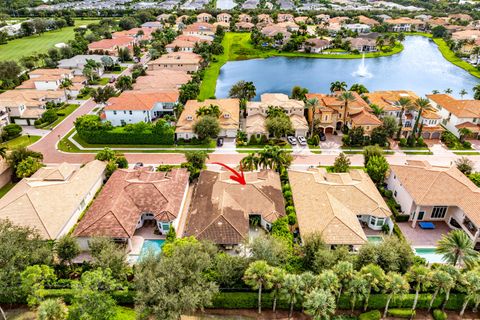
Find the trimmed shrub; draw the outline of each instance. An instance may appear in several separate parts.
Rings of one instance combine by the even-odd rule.
[[[373,311],[366,312],[359,315],[358,319],[361,320],[380,320],[382,315],[381,316],[381,312],[378,310],[371,310]]]
[[[416,313],[415,310],[407,309],[389,309],[387,313],[388,313],[389,316],[400,318],[410,318],[414,317]]]
[[[433,316],[434,320],[447,320],[448,317],[446,313],[439,309],[435,309],[433,312]]]

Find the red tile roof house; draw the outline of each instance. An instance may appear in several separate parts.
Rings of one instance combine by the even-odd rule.
[[[101,53],[116,56],[119,48],[125,48],[129,49],[129,51],[133,52],[133,46],[136,42],[135,38],[128,36],[125,36],[112,39],[104,39],[99,41],[93,42],[88,45],[88,49],[89,53]]]
[[[144,170],[124,169],[115,170],[76,228],[74,234],[82,250],[88,250],[88,241],[93,237],[100,236],[112,238],[116,241],[127,244],[127,250],[132,251],[132,237],[140,237],[142,241],[145,237],[137,235],[142,231],[146,231],[147,227],[153,222],[155,230],[162,235],[166,235],[172,225],[177,230],[186,201],[189,184],[189,174],[187,170],[178,168],[168,172],[156,172]],[[159,237],[152,233],[151,238]]]
[[[178,101],[179,95],[178,91],[166,92],[144,91],[124,91],[120,96],[110,98],[107,102],[107,104],[104,109],[105,118],[114,126],[119,126],[127,124],[131,124],[141,122],[150,122],[166,113],[172,114],[174,106]]]

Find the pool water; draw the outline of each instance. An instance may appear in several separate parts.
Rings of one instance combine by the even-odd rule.
[[[442,261],[443,256],[435,252],[435,247],[430,247],[432,248],[414,248],[416,255],[421,257],[425,259],[429,263],[444,263],[443,259]]]
[[[383,241],[383,237],[381,236],[367,236],[367,238],[368,242],[373,243],[379,243]]]
[[[160,239],[156,240],[144,240],[144,242],[140,253],[140,257],[145,256],[150,252],[157,254],[161,252],[165,241],[166,240]]]

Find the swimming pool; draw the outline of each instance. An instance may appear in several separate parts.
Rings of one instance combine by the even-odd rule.
[[[144,240],[144,242],[140,253],[140,257],[142,257],[146,255],[150,252],[157,254],[161,252],[164,244],[165,240],[161,239],[157,239],[155,240]]]
[[[379,243],[383,241],[383,237],[382,236],[370,235],[372,236],[367,236],[367,238],[368,242],[373,243]]]
[[[428,263],[445,263],[442,259],[443,256],[435,252],[435,247],[427,247],[423,248],[419,247],[415,247],[414,250],[416,255],[421,257],[427,260]]]

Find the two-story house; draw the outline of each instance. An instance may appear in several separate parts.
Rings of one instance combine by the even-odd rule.
[[[201,14],[197,15],[197,22],[209,23],[212,18],[213,18],[211,14],[207,13],[199,13]]]
[[[441,117],[441,124],[458,137],[460,136],[460,128],[468,128],[472,133],[472,138],[480,139],[480,100],[458,100],[446,94],[432,94],[427,96],[430,101],[432,106],[435,107],[438,113]]]
[[[393,31],[394,32],[402,32],[421,31],[425,30],[426,24],[427,23],[423,21],[418,19],[414,19],[406,17],[399,17],[401,18],[393,19],[388,19],[383,22],[389,26],[389,30]]]
[[[164,114],[173,114],[174,107],[178,101],[179,95],[177,91],[167,92],[154,92],[132,91],[124,91],[120,96],[110,98],[104,108],[105,120],[110,122],[114,126],[121,126],[141,122],[150,122],[160,117]]]
[[[157,59],[148,62],[148,70],[159,70],[163,69],[184,71],[191,73],[198,71],[200,67],[203,60],[201,56],[192,52],[182,51],[184,52],[174,52],[168,53],[163,55]]]

